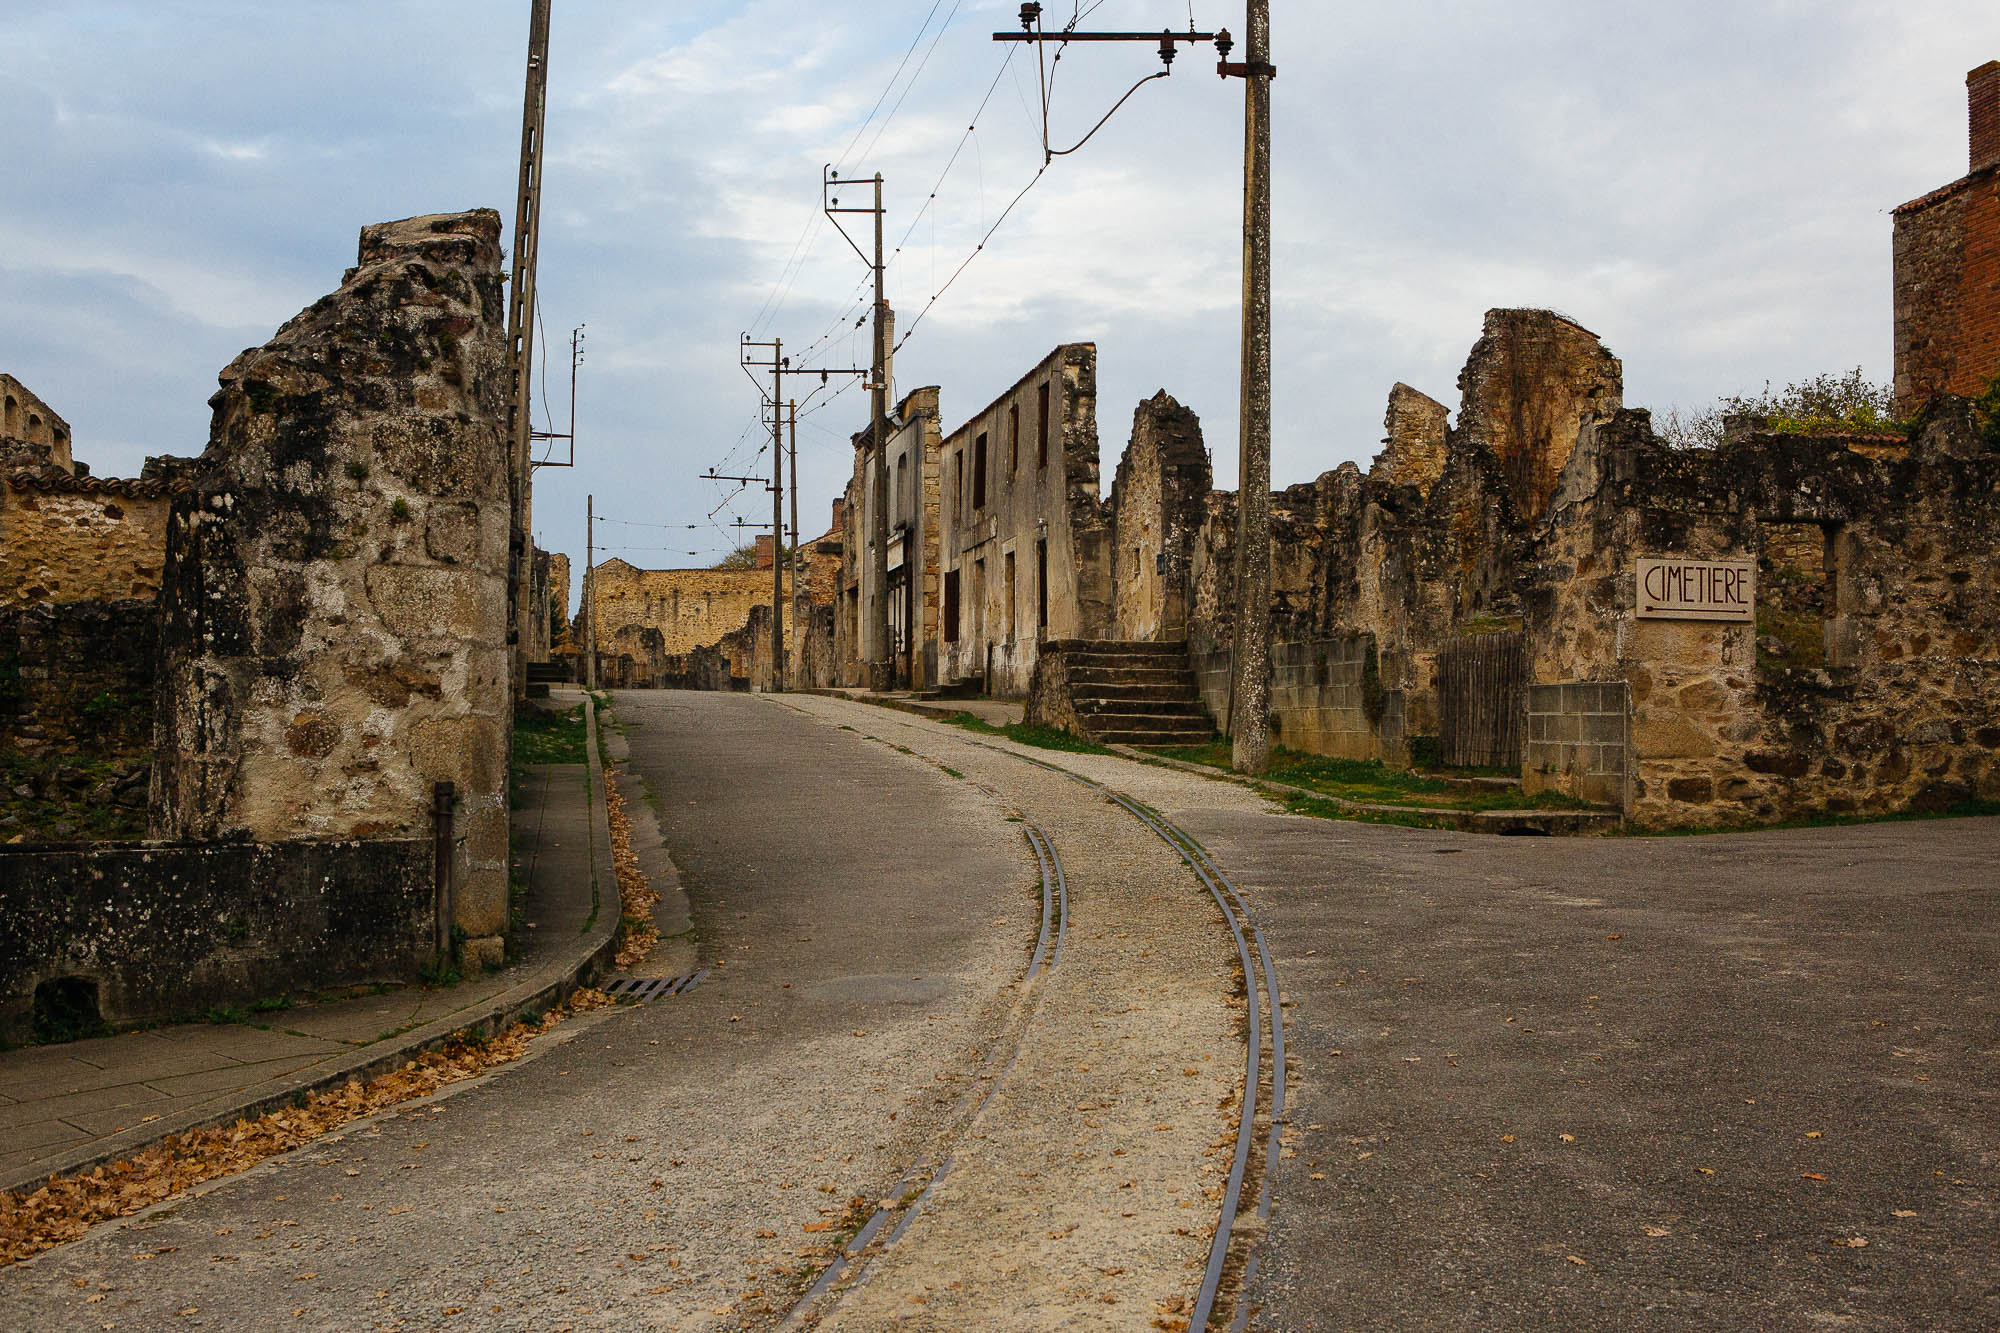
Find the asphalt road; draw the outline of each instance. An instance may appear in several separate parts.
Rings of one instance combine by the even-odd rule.
[[[846,702],[671,693],[624,695],[632,762],[684,874],[708,981],[682,998],[572,1021],[534,1057],[427,1108],[407,1108],[0,1274],[0,1326],[12,1328],[689,1328],[769,1326],[830,1258],[825,1229],[895,1187],[910,1164],[956,1153],[958,1165],[827,1321],[837,1328],[1171,1328],[1171,1292],[1193,1281],[1212,1216],[1214,1156],[1233,1107],[1221,1069],[1237,1058],[1225,938],[1176,864],[1100,798],[940,724]],[[2000,1328],[2000,997],[2000,820],[1929,822],[1707,838],[1501,839],[1292,818],[1236,785],[1113,758],[1032,752],[1139,797],[1194,834],[1243,889],[1274,953],[1286,1000],[1290,1109],[1249,1303],[1252,1330],[1985,1330]],[[1066,961],[1034,987],[1020,984],[1040,910],[1019,817],[1047,826],[1071,870],[1076,916]],[[1016,1043],[1019,1057],[979,1120],[960,1112]]]
[[[1074,765],[1120,783],[1199,836],[1247,893],[1273,948],[1287,999],[1292,1077],[1290,1153],[1276,1164],[1273,1213],[1248,1326],[1268,1330],[1996,1330],[2000,1317],[2000,819],[1900,823],[1700,838],[1487,838],[1215,809],[1178,779],[1096,759]]]
[[[1034,862],[1016,826],[983,794],[892,751],[741,695],[659,694],[625,705],[634,770],[649,780],[663,826],[687,876],[707,981],[681,997],[573,1021],[558,1031],[568,1040],[428,1110],[388,1116],[224,1182],[219,1187],[0,1273],[0,1327],[15,1329],[699,1328],[756,1322],[823,1265],[827,1222],[893,1186],[909,1163],[934,1153],[952,1106],[995,1034],[1040,922]]]

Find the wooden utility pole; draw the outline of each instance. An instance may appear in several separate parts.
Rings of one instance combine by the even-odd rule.
[[[1247,0],[1246,58],[1242,70],[1246,85],[1243,250],[1243,295],[1240,366],[1237,610],[1232,698],[1232,767],[1247,774],[1265,774],[1270,764],[1270,506],[1271,346],[1270,309],[1271,214],[1270,144],[1271,82],[1276,73],[1270,62],[1269,0]]]
[[[998,42],[1159,42],[1159,54],[1170,73],[1177,43],[1214,42],[1218,52],[1217,75],[1246,80],[1245,124],[1242,318],[1239,409],[1240,426],[1236,619],[1232,660],[1231,723],[1234,768],[1247,773],[1264,773],[1269,767],[1270,629],[1270,256],[1271,252],[1270,169],[1271,81],[1277,73],[1270,61],[1269,0],[1246,0],[1246,60],[1238,64],[1227,59],[1234,41],[1227,31],[1176,33],[1042,31],[1042,5],[1031,0],[1021,6],[1022,33],[993,33]],[[1044,160],[1076,150],[1050,147],[1044,105]]]
[[[595,690],[598,685],[598,655],[597,610],[595,593],[594,538],[594,494],[587,497],[586,560],[582,609],[587,621],[584,672],[586,689]]]
[[[532,468],[530,394],[538,248],[551,0],[533,0],[526,77],[509,306],[509,347],[512,377],[509,465],[510,528],[508,566],[508,632],[515,698],[525,697],[526,626],[530,621],[527,602],[532,590],[530,537]]]

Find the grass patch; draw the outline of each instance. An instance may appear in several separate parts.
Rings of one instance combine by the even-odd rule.
[[[1290,813],[1318,818],[1426,829],[1450,829],[1455,826],[1446,818],[1413,811],[1407,814],[1394,812],[1356,811],[1328,800],[1301,795],[1292,795],[1285,798],[1285,806]]]
[[[1011,723],[1004,726],[996,726],[966,711],[960,711],[944,719],[948,723],[978,734],[1000,736],[1031,747],[1071,753],[1096,754],[1109,754],[1107,747],[1058,729],[1022,723]]]
[[[1298,752],[1281,746],[1274,748],[1268,779],[1359,803],[1472,811],[1526,809],[1594,809],[1589,803],[1561,793],[1544,793],[1529,797],[1517,787],[1477,789],[1388,767],[1378,760],[1344,759]],[[1232,742],[1222,738],[1204,745],[1160,750],[1162,756],[1224,770],[1232,769]]]
[[[517,765],[582,764],[587,762],[586,737],[581,704],[562,712],[532,707],[521,708],[516,710],[514,737],[515,761]]]

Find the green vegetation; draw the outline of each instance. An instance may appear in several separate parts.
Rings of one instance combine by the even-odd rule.
[[[399,497],[392,502],[391,509],[392,522],[401,523],[410,521],[412,514],[411,507],[406,499]]]
[[[1824,617],[1816,611],[1788,609],[1769,600],[1760,600],[1755,612],[1758,667],[1765,668],[1815,667],[1825,665],[1824,636]],[[1774,640],[1782,646],[1775,649],[1768,644]]]
[[[358,482],[365,481],[369,475],[369,469],[366,464],[356,461],[351,461],[345,465],[345,472],[349,479]]]
[[[587,762],[583,709],[581,704],[562,712],[530,706],[517,709],[515,717],[514,747],[516,764],[522,766],[548,764],[582,764]]]
[[[0,842],[20,834],[24,841],[81,841],[141,839],[147,835],[147,813],[143,801],[136,806],[118,804],[114,792],[126,773],[145,763],[148,754],[138,751],[100,755],[69,754],[33,756],[12,748],[0,749]],[[85,705],[85,711],[104,700],[94,720],[102,722],[124,708],[124,704],[103,693]]]
[[[757,546],[753,543],[738,547],[711,566],[715,570],[738,571],[759,569]],[[780,545],[777,558],[781,564],[791,558],[792,548]]]
[[[1319,818],[1427,829],[1448,829],[1455,826],[1448,818],[1414,812],[1407,814],[1377,811],[1357,811],[1332,801],[1301,795],[1285,797],[1285,808],[1291,813]]]
[[[1986,440],[1996,448],[2000,448],[2000,373],[1996,373],[1979,396],[1973,400],[1975,412]]]
[[[1556,792],[1529,797],[1518,788],[1471,787],[1388,767],[1378,760],[1341,759],[1293,751],[1281,746],[1273,749],[1269,780],[1304,788],[1343,800],[1369,804],[1475,811],[1507,809],[1591,809],[1590,804]],[[1159,751],[1163,756],[1225,770],[1231,768],[1231,742],[1219,739],[1205,745]]]
[[[968,712],[960,711],[945,719],[948,723],[979,734],[1001,736],[1027,746],[1070,753],[1097,754],[1111,753],[1104,746],[1061,730],[1022,723],[1011,723],[1004,726],[995,726]]]
[[[1723,442],[1725,416],[1751,415],[1765,418],[1768,429],[1790,434],[1879,434],[1910,435],[1915,422],[1894,416],[1892,387],[1868,381],[1860,367],[1843,375],[1824,374],[1774,390],[1768,381],[1757,396],[1728,395],[1709,406],[1695,409],[1670,408],[1658,418],[1656,429],[1664,442],[1675,448],[1715,448]]]

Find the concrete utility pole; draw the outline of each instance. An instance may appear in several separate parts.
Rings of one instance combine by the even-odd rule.
[[[888,506],[888,471],[886,462],[889,379],[893,350],[890,344],[890,319],[885,290],[883,179],[879,172],[873,178],[873,208],[840,207],[837,196],[823,209],[830,215],[846,213],[873,213],[874,222],[873,271],[875,292],[871,378],[871,434],[875,450],[872,471],[873,507],[871,573],[876,592],[871,619],[874,650],[871,687],[883,691],[895,686],[895,662],[891,641],[887,580]],[[830,169],[823,181],[823,191],[846,184]],[[855,246],[865,263],[871,261]]]
[[[791,503],[790,522],[792,537],[791,563],[793,590],[792,630],[800,662],[803,666],[804,630],[803,623],[804,609],[807,604],[798,510],[799,496],[799,473],[797,455],[797,404],[795,400],[788,403],[789,445],[791,476]]]
[[[771,396],[773,479],[771,486],[773,509],[772,669],[770,687],[775,693],[785,690],[785,655],[783,589],[786,561],[783,556],[785,530],[783,521],[784,485],[784,449],[783,374],[787,363],[782,356],[782,339],[774,340],[773,390]]]
[[[1240,467],[1237,557],[1238,607],[1233,688],[1233,768],[1248,774],[1265,774],[1270,764],[1270,444],[1271,400],[1270,260],[1271,256],[1270,141],[1271,85],[1269,0],[1248,0],[1246,60],[1241,69],[1246,84],[1245,127],[1243,283],[1240,379]]]
[[[1247,59],[1240,64],[1227,60],[1233,41],[1228,31],[1173,33],[1041,31],[1042,5],[1031,0],[1021,6],[1022,33],[993,33],[997,42],[1158,42],[1160,55],[1170,74],[1176,43],[1212,41],[1218,50],[1217,76],[1243,78],[1246,83],[1243,242],[1243,297],[1239,410],[1240,440],[1237,559],[1237,605],[1231,691],[1233,767],[1245,773],[1263,773],[1269,769],[1270,541],[1270,82],[1277,74],[1270,60],[1269,0],[1247,0]],[[1045,101],[1043,135],[1045,161],[1080,148],[1054,149],[1049,144]]]
[[[585,659],[585,686],[594,691],[598,684],[598,655],[597,612],[595,594],[594,541],[594,494],[587,497],[586,561],[582,610],[587,620],[587,629]]]
[[[529,622],[527,600],[532,590],[530,539],[532,465],[530,395],[538,250],[551,0],[533,0],[526,78],[509,307],[510,352],[513,381],[509,467],[510,520],[508,632],[515,698],[525,698],[525,627]]]

